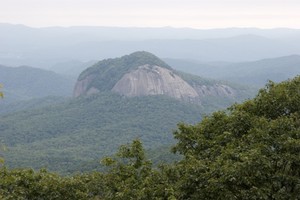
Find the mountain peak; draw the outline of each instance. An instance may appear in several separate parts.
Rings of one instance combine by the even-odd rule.
[[[78,83],[75,88],[74,93],[75,97],[88,94],[96,92],[96,90],[101,91],[110,91],[114,86],[122,77],[125,74],[137,69],[138,67],[146,65],[155,66],[159,66],[171,70],[171,67],[169,66],[163,61],[156,56],[148,52],[144,51],[139,51],[117,58],[111,59],[107,59],[100,61],[87,69],[81,73],[78,79]]]
[[[170,69],[170,66],[163,61],[159,58],[153,54],[146,51],[137,51],[127,55],[126,55],[120,58],[126,62],[126,64],[130,65],[133,67],[138,67],[144,65],[154,65]]]
[[[196,80],[191,80],[191,77],[182,74],[174,70],[163,61],[151,53],[143,51],[139,51],[119,58],[102,60],[81,73],[75,86],[74,93],[74,97],[83,96],[105,91],[109,91],[130,97],[137,96],[160,95],[164,95],[181,100],[191,102],[200,103],[200,98],[207,95],[220,96],[231,96],[236,93],[229,86],[218,84],[214,82],[204,85],[200,83],[200,77],[192,77]]]

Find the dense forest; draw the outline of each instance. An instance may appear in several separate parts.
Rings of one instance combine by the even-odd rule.
[[[300,76],[293,79],[277,84],[270,82],[258,93],[256,97],[241,104],[234,104],[225,111],[214,112],[195,125],[180,123],[173,135],[177,142],[171,150],[175,153],[181,155],[181,159],[172,163],[153,166],[151,161],[146,156],[141,140],[137,139],[126,145],[121,145],[115,156],[105,158],[100,162],[104,167],[103,171],[99,171],[69,176],[61,176],[43,169],[36,171],[29,169],[9,169],[5,165],[0,167],[0,199],[141,199],[300,199],[300,159],[299,155],[300,147]]]
[[[200,121],[203,116],[214,111],[225,108],[235,102],[239,102],[251,96],[253,91],[250,87],[227,83],[223,81],[208,79],[174,70],[157,56],[145,51],[140,51],[118,58],[101,60],[83,71],[79,77],[74,88],[74,98],[62,96],[56,97],[41,95],[41,98],[34,98],[24,101],[19,101],[3,104],[0,109],[0,138],[7,146],[7,150],[4,154],[7,166],[11,168],[22,168],[31,167],[35,169],[45,168],[63,174],[71,174],[77,171],[83,172],[99,168],[98,161],[102,157],[112,155],[120,145],[139,138],[143,143],[154,163],[158,163],[162,160],[172,161],[173,159],[168,150],[175,142],[172,133],[178,123],[194,124]],[[59,88],[52,82],[59,83],[61,76],[48,71],[30,68],[21,68],[11,69],[3,66],[3,72],[12,76],[13,80],[18,79],[18,84],[12,85],[13,91],[24,91],[34,89],[35,93],[39,93],[43,85],[51,85],[51,89]],[[124,88],[120,94],[113,90],[121,78],[131,73],[145,65],[153,66],[140,73],[144,75],[139,77],[140,83],[127,82],[122,85],[135,86],[128,90]],[[139,96],[125,96],[134,88],[150,92]],[[30,70],[25,75],[30,75],[28,79],[21,76],[25,69]],[[33,79],[38,74],[44,74],[42,78]],[[30,89],[29,84],[38,84]],[[154,70],[157,65],[161,71]],[[9,86],[10,81],[4,82]],[[89,90],[95,91],[90,95]],[[40,79],[45,81],[42,85]]]
[[[155,149],[170,145],[176,143],[172,136],[171,131],[176,129],[176,124],[184,119],[186,123],[193,124],[200,120],[204,112],[202,107],[180,102],[174,99],[163,96],[155,96],[128,98],[115,94],[106,92],[91,96],[85,97],[41,107],[10,114],[1,117],[0,122],[1,135],[0,140],[3,140],[8,149],[5,153],[6,161],[7,165],[13,168],[18,167],[32,167],[36,169],[43,167],[47,167],[47,169],[65,174],[80,170],[81,166],[88,164],[93,160],[109,155],[116,151],[117,147],[136,138],[140,138],[143,142],[146,148]]]

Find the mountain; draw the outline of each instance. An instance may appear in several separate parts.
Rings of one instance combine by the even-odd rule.
[[[156,95],[164,95],[187,102],[200,103],[204,98],[209,96],[236,99],[239,95],[239,91],[232,87],[221,82],[205,79],[173,70],[173,69],[160,59],[152,54],[144,51],[140,51],[115,59],[109,59],[101,61],[81,73],[74,88],[74,97],[84,96],[106,91],[111,91],[128,97]]]
[[[300,74],[300,55],[292,55],[290,56],[281,57],[277,58],[265,59],[253,62],[238,63],[227,66],[230,70],[218,77],[220,78],[246,84],[256,85],[261,87],[269,80],[276,82],[280,82],[296,76]],[[228,73],[230,71],[233,73]]]
[[[195,74],[201,76],[208,77],[216,79],[228,80],[239,83],[243,84],[254,85],[258,87],[261,87],[266,84],[268,80],[279,82],[293,77],[300,74],[300,55],[292,55],[288,56],[280,57],[260,60],[251,62],[231,63],[221,63],[213,62],[209,63],[198,62],[194,60],[185,60],[169,59],[165,59],[166,62],[171,65],[176,69]]]
[[[14,113],[20,111],[22,111],[31,110],[48,106],[50,106],[64,102],[68,100],[69,99],[68,97],[58,96],[45,96],[47,97],[34,98],[27,100],[21,100],[10,102],[12,101],[7,101],[6,97],[0,100],[0,115],[6,115],[10,113]]]
[[[92,26],[53,27],[35,28],[19,24],[0,23],[1,36],[5,39],[21,39],[10,45],[22,42],[22,44],[32,42],[27,40],[32,36],[38,40],[34,43],[49,41],[49,43],[55,41],[67,43],[74,43],[74,41],[108,41],[117,40],[128,41],[154,39],[191,39],[195,40],[223,38],[234,37],[240,35],[244,35],[248,34],[260,36],[273,39],[274,38],[299,38],[300,29],[278,28],[270,29],[248,28],[230,28],[208,29],[179,28],[167,27],[154,28],[146,27],[114,27]]]
[[[26,167],[32,167],[36,169],[46,167],[50,170],[66,173],[71,172],[77,166],[84,164],[114,153],[118,146],[139,137],[147,148],[155,149],[164,146],[174,144],[172,133],[178,122],[195,123],[200,120],[204,113],[204,108],[196,105],[184,103],[172,98],[165,96],[152,96],[134,97],[130,98],[109,92],[103,92],[98,94],[69,100],[56,104],[8,114],[0,117],[0,140],[7,146],[8,151],[4,152],[5,158],[7,165],[13,168]]]
[[[71,96],[72,92],[72,88],[74,84],[74,80],[47,70],[40,69],[26,66],[14,67],[9,67],[0,65],[0,83],[3,84],[3,89],[5,96],[2,103],[7,102],[11,102],[21,100],[26,100],[34,98],[39,98],[49,96]]]
[[[110,57],[118,57],[136,51],[143,50],[151,52],[160,57],[179,59],[190,59],[199,60],[203,62],[214,61],[243,62],[263,59],[269,57],[277,57],[295,54],[300,54],[300,48],[299,44],[300,38],[298,29],[258,29],[244,28],[215,29],[205,30],[172,28],[168,27],[160,28],[129,28],[107,27],[62,27],[32,28],[20,25],[0,24],[0,63],[13,66],[25,65],[36,66],[49,69],[58,63],[66,63],[76,60],[83,62],[104,59]]]
[[[179,72],[174,70],[159,58],[148,52],[136,52],[129,55],[114,59],[107,59],[99,62],[83,71],[79,77],[74,90],[75,98],[62,100],[58,99],[49,100],[54,104],[44,102],[43,106],[34,106],[29,109],[16,109],[14,113],[7,113],[0,116],[0,140],[8,147],[8,151],[4,153],[7,165],[13,168],[18,167],[30,167],[37,168],[46,167],[51,170],[63,173],[70,173],[103,157],[114,153],[118,146],[137,138],[143,141],[147,149],[152,149],[156,157],[166,158],[166,152],[157,152],[156,149],[165,149],[174,143],[172,132],[176,127],[177,123],[182,122],[193,124],[197,122],[206,114],[249,96],[249,88],[226,85],[221,82],[210,80]],[[136,90],[131,90],[134,92],[124,93],[133,85]],[[200,103],[190,102],[199,98]],[[27,104],[32,105],[33,99]],[[198,96],[194,98],[191,92]]]

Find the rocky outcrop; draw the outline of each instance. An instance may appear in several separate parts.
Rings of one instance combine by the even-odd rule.
[[[84,71],[79,77],[74,90],[74,97],[89,95],[105,91],[111,91],[129,97],[155,95],[164,95],[184,101],[196,103],[201,103],[202,99],[208,96],[235,98],[237,92],[229,86],[213,80],[207,80],[175,71],[165,63],[154,55],[147,52],[136,52],[134,53],[120,58],[104,60]]]
[[[99,90],[98,89],[93,87],[89,88],[89,87],[91,83],[95,77],[92,73],[91,75],[89,75],[83,79],[78,81],[77,82],[74,88],[73,96],[76,97],[83,95],[89,95],[94,94],[99,92]]]
[[[179,99],[186,100],[198,98],[198,94],[196,90],[180,77],[172,72],[171,70],[157,66],[144,65],[139,67],[135,70],[124,75],[115,85],[111,90],[123,95],[131,97],[136,96],[159,95],[165,95]]]
[[[207,85],[194,85],[192,86],[172,71],[168,69],[157,66],[145,65],[139,67],[135,70],[124,75],[115,85],[112,90],[113,91],[118,93],[130,97],[138,96],[157,95],[166,95],[178,99],[191,102],[196,102],[200,103],[202,98],[206,96],[234,97],[236,92],[230,87],[226,85],[221,84]]]
[[[213,85],[195,85],[193,86],[194,88],[197,92],[199,96],[199,97],[212,96],[229,97],[233,97],[236,95],[236,91],[232,88],[226,85],[220,84],[215,84]]]

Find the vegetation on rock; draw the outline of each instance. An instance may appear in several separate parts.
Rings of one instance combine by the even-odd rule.
[[[219,97],[229,99],[233,102],[251,96],[250,88],[245,88],[232,85],[219,81],[206,79],[198,76],[188,74],[174,70],[163,61],[154,55],[150,53],[142,51],[143,52],[136,52],[119,58],[103,60],[95,64],[81,73],[75,86],[73,95],[76,97],[89,95],[101,92],[110,91],[116,92],[122,95],[129,96],[166,95],[184,101],[195,103],[202,103],[206,97],[211,96]],[[247,90],[248,94],[242,91]]]

